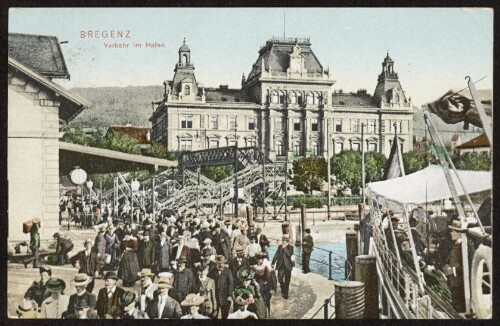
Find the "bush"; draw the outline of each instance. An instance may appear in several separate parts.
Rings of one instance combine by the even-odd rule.
[[[308,196],[309,197],[304,196],[303,197],[299,197],[293,201],[293,209],[295,209],[300,208],[302,204],[305,204],[307,208],[322,208],[323,206],[323,202],[321,198],[320,197],[316,197]]]

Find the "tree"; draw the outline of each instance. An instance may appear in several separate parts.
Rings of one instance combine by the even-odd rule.
[[[423,169],[427,167],[429,163],[434,161],[434,158],[430,154],[426,152],[416,151],[410,151],[402,154],[403,165],[404,165],[405,174],[410,174]]]
[[[64,127],[63,127],[62,131],[64,131],[64,134],[61,140],[64,142],[82,145],[85,146],[92,146],[92,145],[95,141],[93,136],[84,132],[81,128],[70,128],[68,126]]]
[[[216,182],[222,181],[223,179],[227,178],[231,175],[233,171],[233,167],[228,165],[226,166],[203,166],[201,169],[200,173],[206,177]]]
[[[132,154],[136,154],[140,156],[141,152],[136,140],[130,136],[118,133],[110,133],[105,139],[103,143],[103,148],[122,152]]]
[[[376,152],[369,152],[365,154],[365,183],[371,182],[380,181],[383,175],[383,169],[386,163],[387,159],[383,154]]]
[[[362,167],[361,163],[361,153],[357,151],[348,150],[350,151],[342,151],[341,153],[333,155],[330,161],[331,167],[331,172],[336,178],[337,182],[345,187],[349,187],[353,193],[359,193],[359,189],[361,184],[361,179],[362,175],[361,171]]]
[[[459,155],[455,155],[452,159],[454,164],[457,169],[465,170],[486,171],[491,170],[491,163],[492,165],[491,157],[486,153],[480,153],[474,152],[476,153],[466,153]]]
[[[148,147],[142,150],[142,155],[165,159],[167,159],[169,155],[167,150],[165,146],[162,143],[152,142],[151,146]]]
[[[314,190],[321,190],[323,181],[327,179],[327,168],[326,161],[324,158],[316,156],[311,156],[293,161],[293,177],[291,183],[295,186],[298,191],[303,191],[307,194],[312,192]]]

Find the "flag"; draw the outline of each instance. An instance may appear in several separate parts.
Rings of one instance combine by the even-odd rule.
[[[386,180],[399,177],[405,175],[404,170],[398,138],[396,133],[393,140],[389,158],[386,163],[384,170],[384,174],[382,180]]]

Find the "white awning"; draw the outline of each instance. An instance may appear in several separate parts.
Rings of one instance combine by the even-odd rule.
[[[413,203],[417,204],[451,198],[452,196],[442,167],[435,165],[430,165],[427,168],[405,176],[384,181],[369,183],[366,186],[371,193],[402,204]],[[458,174],[468,194],[489,190],[492,188],[492,175],[491,171],[470,171],[458,170]],[[464,191],[461,187],[459,182],[454,172],[450,170],[458,195],[463,195]]]

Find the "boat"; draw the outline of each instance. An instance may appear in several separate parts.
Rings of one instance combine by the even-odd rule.
[[[368,183],[365,190],[368,201],[371,230],[371,237],[364,237],[363,242],[369,241],[368,254],[376,256],[381,306],[380,318],[409,319],[491,319],[493,286],[491,207],[492,171],[465,171],[456,169],[433,125],[429,111],[424,111],[424,118],[433,142],[438,163],[411,174],[397,177],[383,181]],[[483,127],[491,142],[491,130],[480,101],[474,101],[476,91],[469,79],[469,86],[472,97],[468,109],[479,111],[474,116],[482,118],[465,120],[471,116],[460,107],[459,111],[465,122],[479,124]],[[443,108],[449,107],[451,97],[458,97],[455,93],[449,92],[440,99]],[[470,199],[472,194],[482,194],[486,199],[478,209],[478,201]],[[434,110],[433,113],[447,115],[444,111]]]

